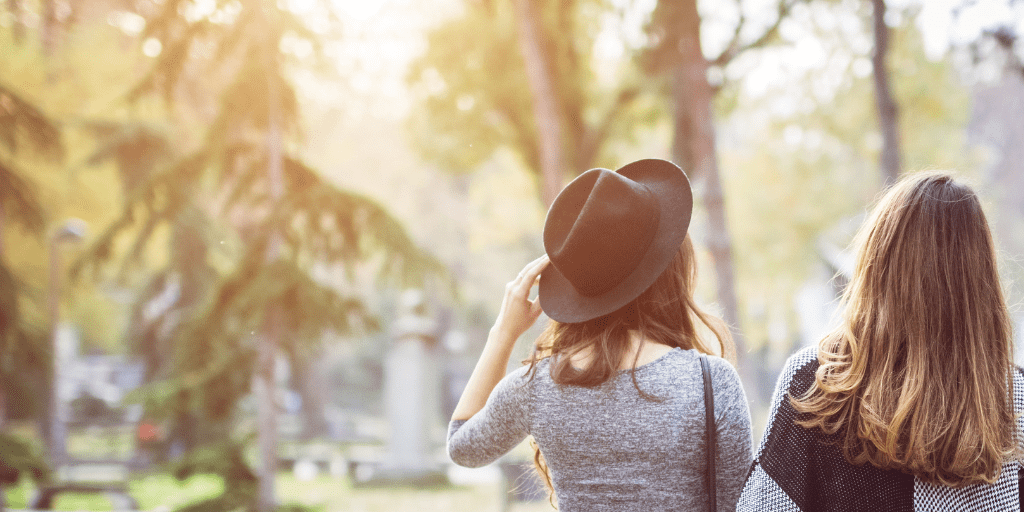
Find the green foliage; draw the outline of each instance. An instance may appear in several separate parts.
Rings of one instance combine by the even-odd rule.
[[[464,171],[474,169],[508,140],[517,147],[531,167],[537,168],[538,159],[529,92],[523,63],[514,50],[518,48],[516,28],[509,1],[490,3],[498,12],[472,4],[467,5],[465,17],[442,25],[429,33],[426,53],[411,66],[408,76],[413,91],[420,100],[419,111],[411,120],[413,141],[426,158],[440,162],[445,168]]]
[[[2,215],[15,220],[33,232],[42,232],[44,223],[44,212],[36,193],[35,187],[25,176],[24,171],[20,170],[15,163],[4,158],[0,154],[0,180],[4,185],[0,190],[0,203],[3,209]]]
[[[10,434],[0,433],[0,482],[12,483],[17,481],[19,476],[24,474],[37,482],[44,482],[50,479],[51,473],[50,469],[45,460],[36,448],[32,444],[21,438]]]
[[[280,51],[282,37],[319,38],[288,10],[267,1],[217,2],[213,11],[201,16],[187,15],[186,1],[170,0],[149,20],[142,36],[160,39],[163,49],[147,74],[125,95],[129,103],[136,104],[157,93],[172,111],[187,101],[202,112],[198,137],[181,137],[179,127],[137,122],[89,124],[99,147],[86,161],[92,165],[113,163],[121,176],[125,197],[117,216],[95,237],[73,270],[100,280],[111,277],[126,285],[143,282],[133,309],[130,346],[146,358],[151,382],[132,397],[144,403],[148,414],[172,424],[171,431],[184,432],[190,451],[178,474],[214,472],[226,479],[223,495],[182,509],[190,511],[248,509],[255,499],[256,478],[241,457],[241,444],[230,444],[239,401],[248,393],[257,366],[256,345],[265,336],[267,312],[280,312],[282,338],[275,341],[292,357],[308,356],[327,330],[343,333],[377,328],[379,323],[350,285],[357,273],[374,272],[387,282],[408,285],[442,273],[444,268],[411,240],[400,223],[374,200],[338,188],[295,156],[298,133],[298,100],[290,79],[287,56]],[[327,269],[345,269],[345,275],[313,279]],[[167,257],[156,265],[145,255],[158,251]],[[182,98],[181,90],[195,91],[195,97]],[[280,178],[272,171],[280,164]]]
[[[343,298],[332,290],[312,281],[305,272],[283,260],[267,265],[262,260],[263,251],[254,250],[238,271],[218,282],[211,297],[194,318],[186,322],[175,336],[176,356],[175,385],[162,392],[171,396],[189,399],[209,417],[231,419],[236,401],[248,390],[255,353],[256,332],[261,330],[268,304],[276,304],[283,312],[283,331],[288,335],[280,342],[287,346],[317,342],[323,329],[332,328],[342,332],[350,332],[353,322],[371,326],[377,326],[359,299]]]
[[[194,450],[173,465],[171,471],[177,479],[184,481],[194,477],[217,476],[224,481],[223,491],[220,495],[177,508],[177,512],[205,512],[244,511],[253,510],[256,502],[257,478],[244,457],[245,442],[226,441]],[[275,509],[280,512],[313,512],[313,508],[295,504],[284,504]]]
[[[518,34],[510,0],[499,0],[491,2],[465,2],[464,15],[438,26],[429,33],[427,51],[411,65],[407,78],[417,105],[408,123],[414,146],[428,159],[453,172],[469,172],[492,157],[500,147],[514,150],[530,173],[539,174],[539,137],[533,117],[532,99],[519,49]],[[630,141],[656,118],[653,103],[643,96],[642,79],[627,61],[597,74],[594,67],[595,40],[611,7],[604,1],[566,0],[558,2],[536,2],[542,13],[540,26],[565,129],[562,142],[569,159],[568,179],[596,165],[616,166],[616,162],[607,144],[611,140]]]
[[[60,130],[54,122],[42,112],[41,108],[24,98],[2,81],[4,77],[0,74],[0,183],[5,183],[0,189],[0,207],[4,216],[12,219],[32,231],[41,233],[44,223],[43,207],[32,182],[14,160],[16,156],[40,156],[56,162],[64,157],[64,147]]]
[[[878,168],[879,137],[871,74],[855,70],[869,54],[857,52],[849,37],[856,35],[819,26],[812,17],[804,26],[812,39],[823,45],[830,58],[802,74],[787,77],[787,81],[771,87],[757,99],[739,91],[730,115],[724,122],[725,141],[720,150],[728,213],[735,240],[738,291],[743,300],[744,324],[754,349],[768,342],[776,350],[788,350],[798,328],[796,296],[807,281],[827,279],[827,271],[821,267],[823,241],[843,248],[862,214],[878,195],[881,184]],[[959,81],[949,60],[931,62],[925,58],[920,38],[911,18],[893,29],[893,44],[890,56],[894,91],[900,107],[901,133],[907,170],[945,168],[968,172],[975,164],[965,138],[969,101],[968,89]],[[842,77],[832,89],[820,85],[834,76]],[[868,37],[870,25],[857,27]],[[734,85],[741,90],[745,78]],[[853,15],[833,5],[843,15]],[[798,105],[783,110],[779,105]]]
[[[60,129],[38,107],[18,94],[13,88],[0,83],[0,143],[9,153],[14,154],[27,150],[52,159],[59,159],[63,157],[64,149]]]
[[[171,471],[178,480],[186,480],[194,476],[210,474],[220,477],[225,483],[222,494],[215,497],[193,503],[179,508],[177,512],[219,512],[235,510],[251,510],[255,505],[257,478],[243,457],[243,444],[230,441],[227,441],[194,450],[173,465]]]
[[[12,88],[4,83],[4,76],[0,73],[0,184],[0,219],[13,221],[35,236],[44,232],[46,212],[34,182],[18,162],[29,156],[55,161],[64,157],[64,149],[61,134],[56,124],[42,112],[41,108],[22,97]],[[23,303],[35,299],[9,265],[4,249],[0,248],[0,392],[9,400],[27,379],[35,376],[26,375],[26,368],[41,370],[46,374],[51,366],[44,333],[26,317]],[[0,247],[4,245],[6,222],[0,222]]]
[[[326,181],[316,172],[298,160],[289,158],[285,162],[285,174],[288,184],[287,193],[278,204],[269,221],[271,228],[280,234],[285,245],[296,262],[301,265],[320,263],[344,265],[351,272],[357,263],[379,258],[377,274],[388,283],[403,286],[415,285],[430,276],[444,276],[447,270],[436,258],[420,249],[411,239],[400,222],[376,201],[364,195],[340,189]]]
[[[166,128],[155,124],[135,121],[121,121],[98,120],[82,123],[95,139],[96,149],[86,160],[87,165],[95,166],[110,162],[114,164],[119,173],[126,194],[130,194],[141,188],[146,179],[158,168],[173,158],[176,154]]]
[[[0,389],[5,393],[7,400],[12,400],[18,392],[24,395],[24,390],[31,387],[38,375],[34,375],[27,369],[33,369],[47,375],[52,365],[48,341],[45,331],[25,317],[23,313],[23,287],[12,271],[0,257]]]

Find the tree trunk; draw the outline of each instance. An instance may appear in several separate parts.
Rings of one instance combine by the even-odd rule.
[[[7,395],[10,388],[4,385],[0,390],[0,432],[3,431],[7,415]],[[4,209],[0,205],[0,263],[1,265],[5,257],[5,243],[4,245],[5,223],[6,219]],[[2,505],[3,491],[0,487],[0,511],[2,511]],[[11,324],[3,327],[10,330],[15,327]],[[0,336],[5,334],[1,329]],[[7,318],[15,319],[13,315]]]
[[[54,54],[56,47],[57,17],[56,8],[56,0],[43,0],[43,11],[41,33],[41,42],[44,54],[48,58]]]
[[[889,39],[889,29],[885,22],[886,5],[885,0],[872,0],[873,6],[873,22],[875,45],[874,53],[872,58],[876,103],[883,142],[880,158],[880,165],[883,182],[883,186],[889,186],[897,180],[902,167],[900,146],[898,116],[898,107],[891,89],[889,73],[886,63]]]
[[[524,62],[532,98],[533,113],[538,127],[538,145],[540,160],[541,196],[545,206],[550,206],[562,187],[562,179],[569,170],[563,144],[563,129],[561,111],[550,65],[545,53],[540,15],[533,0],[513,0],[519,35],[519,45]]]
[[[716,272],[718,300],[735,341],[740,372],[746,382],[754,382],[747,358],[747,352],[741,328],[734,282],[731,239],[728,228],[715,148],[715,133],[712,108],[712,90],[706,78],[707,64],[700,45],[700,20],[695,0],[662,0],[665,9],[679,9],[669,19],[678,20],[678,59],[672,75],[673,81],[672,88],[675,106],[673,157],[687,169],[693,179],[703,182],[703,202],[708,215],[707,246],[712,256]]]
[[[58,247],[58,243],[52,234],[47,237],[49,257],[49,273],[47,293],[47,306],[49,326],[49,337],[51,353],[51,367],[47,373],[48,389],[46,413],[44,421],[47,427],[45,439],[49,454],[51,466],[57,469],[63,462],[64,439],[61,435],[63,427],[58,424],[61,420],[59,412],[60,406],[59,389],[57,383],[59,377],[58,358],[59,351],[57,339],[58,322],[60,307],[60,253]]]
[[[254,374],[255,397],[257,402],[258,428],[257,434],[260,457],[260,466],[258,470],[258,495],[257,512],[269,512],[276,507],[275,486],[277,466],[277,411],[275,395],[276,387],[276,356],[281,334],[282,312],[278,304],[270,304],[267,308],[262,334],[259,338],[257,364]],[[268,136],[270,160],[267,168],[270,175],[272,196],[276,202],[283,194],[282,179],[281,133],[275,115],[277,104],[271,106],[271,124]],[[267,257],[267,264],[272,263],[278,257],[280,241],[275,233],[271,239]],[[276,180],[279,186],[272,185]]]
[[[8,11],[11,13],[12,19],[12,33],[15,44],[19,45],[23,42],[25,34],[25,28],[20,0],[7,0]]]
[[[673,112],[673,135],[671,145],[671,152],[673,160],[687,171],[690,179],[695,181],[698,177],[693,151],[694,147],[692,143],[694,139],[693,129],[698,124],[692,117],[695,110],[691,104],[692,100],[688,97],[691,93],[687,77],[688,72],[683,65],[676,65],[672,71],[672,77],[670,87],[674,105]]]
[[[275,364],[278,340],[281,333],[281,310],[275,305],[270,305],[267,309],[265,320],[258,346],[257,367],[253,377],[253,391],[257,404],[257,430],[259,461],[260,465],[257,469],[257,505],[256,512],[270,512],[276,508],[275,488],[277,467],[277,412],[275,396],[276,385]]]
[[[324,353],[322,350],[312,355],[297,355],[294,359],[293,371],[295,372],[295,381],[301,392],[302,439],[311,440],[327,436],[329,432],[328,425],[324,413],[327,400],[325,393],[328,388],[323,366]]]
[[[275,395],[276,386],[275,371],[276,356],[283,325],[283,312],[278,304],[270,304],[267,308],[262,334],[259,338],[257,365],[254,380],[257,404],[258,426],[257,434],[260,457],[260,466],[257,471],[257,512],[271,512],[276,506],[275,487],[277,467],[277,415]],[[284,166],[280,95],[275,58],[277,54],[277,41],[267,23],[265,27],[266,46],[264,52],[268,97],[268,120],[267,137],[268,179],[271,201],[277,204],[284,196]],[[271,233],[266,260],[269,265],[279,258],[281,240],[279,233]]]

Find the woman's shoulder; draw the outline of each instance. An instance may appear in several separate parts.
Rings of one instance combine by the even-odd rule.
[[[1013,388],[1012,393],[1014,410],[1017,417],[1016,421],[1018,432],[1024,433],[1024,368],[1015,364],[1013,375]],[[1021,441],[1022,449],[1024,449],[1024,436],[1021,436]]]
[[[794,371],[812,364],[816,367],[818,359],[818,347],[815,343],[815,345],[806,346],[799,349],[789,356],[784,367],[786,369],[793,369]]]
[[[786,390],[794,394],[801,394],[809,388],[813,382],[819,365],[817,346],[811,345],[800,349],[789,356],[779,375],[776,387],[777,390]]]
[[[546,368],[546,359],[542,359],[532,366],[528,363],[522,365],[507,373],[503,380],[508,382],[510,384],[524,385],[529,383],[536,374],[540,374],[540,371],[543,364]]]
[[[691,349],[683,352],[692,354],[692,358],[696,359],[703,355],[708,362],[709,369],[713,382],[717,388],[723,385],[731,386],[740,384],[740,380],[738,372],[735,366],[723,357],[709,354],[701,354],[695,350]]]
[[[550,380],[550,362],[549,358],[542,358],[531,364],[527,362],[507,373],[499,384],[502,387],[513,387],[525,389],[529,389],[536,385],[536,381]]]

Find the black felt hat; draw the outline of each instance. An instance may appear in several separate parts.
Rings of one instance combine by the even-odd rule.
[[[658,159],[645,159],[628,164],[614,172],[606,169],[592,169],[578,176],[560,192],[547,213],[543,235],[544,248],[551,262],[541,275],[538,291],[542,308],[549,317],[563,323],[583,322],[613,312],[630,302],[648,288],[669,265],[685,238],[692,213],[692,192],[685,173],[673,163]]]

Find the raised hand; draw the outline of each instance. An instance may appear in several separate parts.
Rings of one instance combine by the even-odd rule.
[[[493,328],[501,337],[514,343],[515,340],[534,324],[542,311],[539,299],[529,300],[530,291],[538,281],[541,273],[549,263],[548,255],[543,255],[525,266],[515,279],[506,285],[502,304]]]
[[[504,297],[499,314],[485,344],[479,360],[467,383],[464,391],[453,413],[452,420],[465,420],[470,418],[483,408],[490,393],[505,374],[505,369],[515,342],[537,319],[541,311],[539,299],[529,300],[530,291],[549,262],[548,257],[544,255],[528,264],[515,279],[507,284]]]

